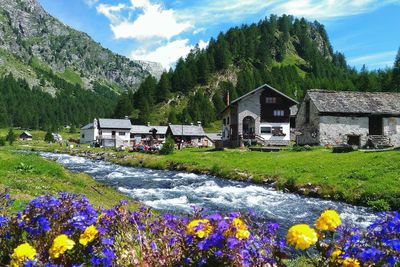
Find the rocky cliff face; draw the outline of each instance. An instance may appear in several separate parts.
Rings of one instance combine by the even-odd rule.
[[[31,67],[40,67],[50,69],[56,74],[70,73],[65,76],[77,76],[83,85],[90,88],[93,81],[98,81],[123,90],[130,89],[136,89],[143,79],[150,74],[159,77],[162,72],[162,66],[156,63],[137,61],[115,54],[96,43],[86,34],[73,29],[64,24],[47,13],[36,0],[0,0],[0,51],[0,60],[11,65],[14,60],[17,65],[25,64]],[[9,71],[21,72],[22,66],[9,66]],[[33,74],[27,80],[32,84],[38,83]],[[36,66],[32,66],[33,61]]]

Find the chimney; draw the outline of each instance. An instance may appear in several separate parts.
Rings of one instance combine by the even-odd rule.
[[[199,127],[202,127],[202,125],[201,121],[198,121],[197,123]]]
[[[230,104],[230,93],[228,89],[227,94],[227,100],[226,98],[227,102],[227,106],[231,105]]]
[[[150,122],[147,122],[147,126],[150,126]]]
[[[193,122],[189,125],[193,126]]]
[[[127,120],[130,118],[127,116],[124,117],[126,121]]]

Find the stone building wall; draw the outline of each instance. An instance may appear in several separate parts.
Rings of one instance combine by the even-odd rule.
[[[348,136],[360,136],[360,145],[363,146],[367,143],[368,139],[369,129],[369,121],[368,117],[349,117],[327,116],[320,116],[320,127],[319,131],[320,135],[320,145],[334,145],[347,144],[348,140]]]
[[[307,94],[298,111],[296,118],[296,132],[302,133],[296,137],[296,141],[298,145],[314,145],[319,144],[319,122],[320,124],[319,118],[318,111],[312,101],[310,101],[310,122],[306,124],[306,113],[305,102],[310,99]]]
[[[400,118],[396,117],[391,117],[387,118],[384,118],[383,121],[383,125],[384,135],[388,136],[390,139],[392,145],[396,146],[400,146]]]
[[[255,133],[259,134],[260,132],[260,116],[261,112],[260,97],[261,91],[258,91],[252,95],[238,102],[238,131],[239,135],[243,135],[243,119],[248,116],[252,117],[255,121]]]

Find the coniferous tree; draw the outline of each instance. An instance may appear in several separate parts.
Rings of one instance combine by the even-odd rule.
[[[391,90],[398,92],[400,92],[400,47],[397,53],[393,68],[392,76],[392,80],[391,85],[393,89]]]

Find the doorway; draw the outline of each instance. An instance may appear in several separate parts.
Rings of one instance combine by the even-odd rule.
[[[369,117],[369,135],[383,135],[383,118],[378,116],[373,116]]]

